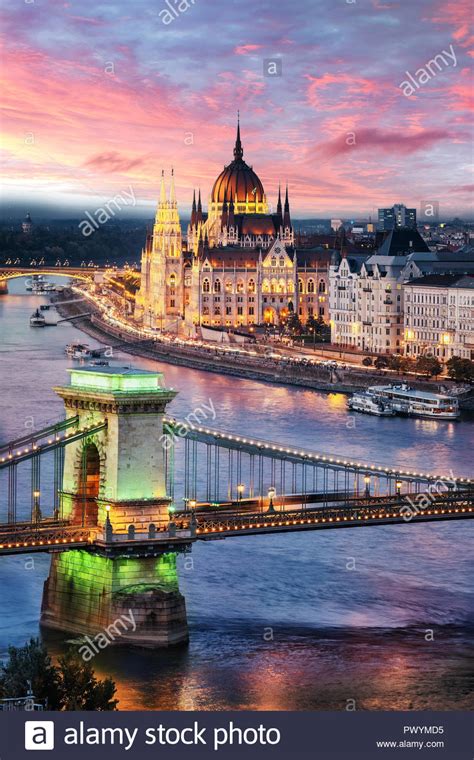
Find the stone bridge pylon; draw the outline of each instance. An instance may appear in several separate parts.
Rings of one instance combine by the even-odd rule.
[[[63,482],[60,497],[62,517],[70,522],[87,527],[105,542],[95,541],[88,550],[71,550],[53,553],[49,578],[45,583],[41,621],[43,626],[93,637],[122,619],[134,619],[113,643],[158,647],[181,643],[188,640],[185,601],[179,590],[175,552],[188,548],[185,541],[182,546],[151,547],[134,540],[130,546],[114,546],[114,534],[145,537],[167,526],[171,499],[167,492],[166,464],[169,453],[164,442],[163,417],[167,405],[176,395],[175,390],[164,387],[162,374],[136,369],[109,367],[91,367],[84,369],[72,369],[70,385],[54,388],[64,401],[67,417],[79,417],[79,427],[104,425],[102,429],[83,439],[65,446]]]

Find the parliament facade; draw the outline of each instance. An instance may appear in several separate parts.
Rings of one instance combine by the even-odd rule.
[[[203,210],[200,190],[193,198],[191,217],[185,241],[183,239],[172,174],[168,193],[162,173],[160,196],[153,229],[147,236],[141,263],[141,285],[136,297],[135,318],[145,325],[165,329],[185,330],[189,334],[195,334],[200,325],[228,328],[249,328],[254,325],[284,323],[293,312],[305,323],[311,316],[328,321],[328,279],[331,251],[323,247],[305,247],[296,245],[287,187],[283,201],[280,188],[275,213],[271,213],[262,183],[252,167],[244,161],[240,130],[238,124],[232,162],[224,168],[215,181],[209,199],[207,212]]]

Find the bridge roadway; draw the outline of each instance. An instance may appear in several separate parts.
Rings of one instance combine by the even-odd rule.
[[[172,522],[153,537],[138,533],[133,540],[126,534],[113,534],[112,540],[106,541],[102,531],[52,519],[46,519],[35,525],[28,522],[2,526],[0,530],[0,555],[52,551],[81,548],[110,555],[153,556],[164,551],[181,551],[196,540],[212,540],[245,535],[324,529],[363,527],[467,519],[474,517],[474,488],[432,496],[430,508],[421,509],[408,522],[403,515],[403,507],[410,505],[405,497],[349,497],[333,496],[332,501],[326,497],[323,504],[319,494],[320,503],[316,506],[300,505],[298,509],[291,509],[292,504],[269,512],[267,504],[258,511],[245,511],[254,504],[242,505],[241,501],[223,503],[222,507],[209,504],[197,504],[195,510],[180,511],[172,515]],[[417,502],[411,502],[414,509]],[[293,494],[291,500],[298,498]]]

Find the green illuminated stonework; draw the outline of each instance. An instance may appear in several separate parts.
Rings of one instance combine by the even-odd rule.
[[[73,550],[52,555],[50,574],[44,588],[41,621],[43,626],[80,635],[96,636],[120,619],[133,620],[133,625],[129,622],[111,644],[130,645],[148,647],[166,647],[188,642],[188,634],[185,601],[179,590],[175,553],[170,553],[151,558],[122,558],[112,559],[79,550]]]

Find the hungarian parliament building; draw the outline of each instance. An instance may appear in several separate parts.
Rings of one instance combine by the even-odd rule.
[[[270,210],[262,182],[251,166],[246,163],[238,124],[232,162],[224,168],[215,181],[210,195],[207,212],[203,210],[200,190],[193,198],[191,216],[185,241],[183,238],[172,172],[168,193],[162,172],[160,195],[153,230],[148,234],[141,261],[141,284],[136,296],[135,316],[143,325],[165,329],[183,329],[189,334],[195,334],[200,325],[228,328],[249,328],[253,325],[281,324],[294,312],[304,323],[311,317],[328,320],[328,277],[332,251],[323,246],[307,247],[297,244],[291,217],[287,186],[283,199],[279,188],[275,214]]]

